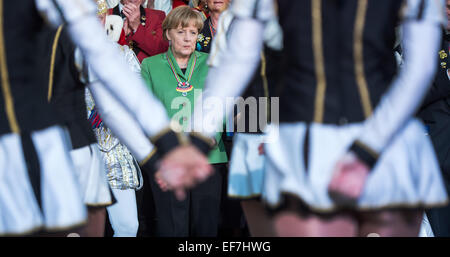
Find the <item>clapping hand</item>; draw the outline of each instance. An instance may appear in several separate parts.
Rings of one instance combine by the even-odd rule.
[[[123,27],[124,32],[127,37],[131,32],[131,30],[128,24],[129,24],[128,21],[128,19],[125,19]]]
[[[127,27],[132,31],[136,31],[139,26],[140,22],[140,8],[139,6],[132,3],[126,3],[123,8],[123,12],[126,17],[126,22],[123,28]],[[126,28],[124,32],[127,32]]]

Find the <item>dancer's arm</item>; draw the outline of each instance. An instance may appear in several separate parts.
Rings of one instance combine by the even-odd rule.
[[[393,82],[388,92],[384,95],[372,116],[366,121],[359,137],[351,146],[349,150],[336,164],[328,189],[329,195],[337,204],[354,206],[362,193],[370,171],[376,163],[379,156],[392,140],[407,123],[419,106],[431,83],[436,69],[435,61],[439,46],[443,19],[443,2],[437,1],[430,1],[408,0],[407,4],[406,15],[403,25],[403,42],[405,61],[400,73]]]
[[[115,99],[104,85],[97,81],[91,84],[89,87],[91,94],[95,102],[96,108],[106,125],[120,141],[122,143],[128,148],[133,155],[139,162],[143,162],[150,154],[154,148],[154,147],[148,139],[132,115]]]
[[[421,12],[420,7],[420,1],[414,0],[409,0],[403,25],[403,40],[404,56],[405,62],[398,75],[393,82],[389,90],[382,98],[378,106],[371,117],[365,123],[361,134],[351,147],[352,151],[369,166],[373,166],[380,155],[393,138],[406,124],[419,107],[427,91],[433,80],[436,69],[436,58],[441,40],[441,27],[443,23],[444,14],[443,12],[444,8],[443,1],[436,0],[430,1],[424,1],[425,5]]]
[[[234,98],[241,95],[248,84],[251,80],[260,60],[260,53],[262,49],[265,22],[274,17],[273,0],[236,0],[231,3],[230,10],[234,18],[231,26],[228,31],[222,31],[223,27],[219,25],[217,36],[220,39],[214,39],[213,46],[209,62],[212,66],[209,71],[203,93],[202,97],[197,100],[192,120],[193,130],[194,131],[192,139],[194,143],[203,142],[207,145],[208,139],[214,137],[218,128],[223,124],[223,118],[232,112],[233,106],[230,105],[226,106],[226,98],[230,97]],[[214,104],[221,101],[222,105]],[[222,40],[226,36],[226,40]],[[203,147],[204,150],[208,148]]]

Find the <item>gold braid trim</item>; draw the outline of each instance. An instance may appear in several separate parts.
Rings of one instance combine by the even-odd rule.
[[[318,123],[322,123],[324,114],[324,107],[326,90],[327,84],[326,86],[325,70],[323,49],[322,26],[322,0],[311,0],[312,8],[312,22],[313,36],[312,34],[315,69],[317,84],[314,111],[315,109],[314,118],[314,122]]]
[[[5,43],[4,38],[4,29],[3,0],[0,0],[0,69],[1,75],[3,96],[5,101],[5,107],[10,128],[13,133],[20,133],[20,129],[16,118],[14,106],[14,102],[11,91],[10,86],[6,57]]]
[[[57,49],[58,43],[63,26],[62,24],[61,26],[59,26],[55,35],[55,37],[53,42],[51,59],[49,76],[48,93],[48,101],[49,103],[52,97],[53,88],[54,72],[54,67],[56,55],[56,51]]]
[[[157,152],[157,148],[155,146],[152,151],[140,162],[139,163],[140,166],[142,166],[146,164],[156,153]]]
[[[368,118],[372,113],[372,106],[369,93],[367,81],[365,76],[364,67],[363,41],[364,28],[365,24],[365,19],[367,10],[368,0],[359,0],[358,3],[357,14],[355,23],[354,34],[354,58],[356,79],[365,117]]]

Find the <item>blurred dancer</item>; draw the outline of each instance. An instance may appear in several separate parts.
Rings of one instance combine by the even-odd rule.
[[[126,146],[122,144],[109,128],[107,124],[111,124],[111,119],[104,123],[93,99],[92,94],[86,88],[85,95],[87,109],[87,113],[96,137],[98,146],[101,152],[101,160],[104,165],[109,184],[117,201],[114,205],[107,207],[109,218],[115,237],[136,237],[139,225],[137,211],[135,191],[141,189],[143,185],[142,175],[138,164]],[[111,41],[117,43],[121,34],[123,25],[123,21],[120,16],[112,15],[106,15],[107,9],[103,0],[96,0],[98,8],[98,14],[105,25],[105,31]],[[127,45],[121,46],[117,45],[117,47],[132,71],[137,74],[140,74],[140,64],[134,52]],[[136,138],[136,133],[125,125],[120,127],[124,135],[134,134],[133,138]],[[122,114],[115,111],[110,114],[116,115],[118,120],[123,118]],[[78,59],[78,67],[83,67],[83,61]],[[147,142],[141,131],[141,137],[140,141]],[[79,72],[83,75],[83,69],[81,68]],[[148,144],[147,149],[153,147]],[[143,143],[134,142],[134,145]],[[115,104],[114,100],[111,104]]]
[[[80,194],[69,153],[69,144],[62,129],[56,125],[57,119],[47,102],[47,96],[42,89],[43,85],[34,85],[45,79],[39,79],[43,74],[37,74],[38,58],[32,58],[35,44],[39,42],[46,25],[37,10],[46,16],[47,20],[56,25],[63,21],[67,22],[67,28],[71,37],[84,53],[87,61],[91,64],[98,78],[106,83],[106,87],[133,115],[139,125],[158,147],[158,153],[163,157],[161,173],[167,180],[180,187],[188,187],[194,182],[202,180],[211,171],[207,159],[191,146],[183,146],[187,142],[182,135],[171,127],[164,109],[159,102],[145,91],[145,87],[138,77],[130,72],[122,60],[111,61],[118,53],[107,43],[96,15],[96,8],[91,1],[36,1],[29,0],[18,2],[0,1],[0,46],[0,63],[1,67],[3,104],[5,113],[2,132],[3,148],[2,172],[0,204],[2,219],[0,226],[0,234],[28,234],[41,229],[48,231],[67,229],[85,222],[86,212]],[[189,183],[179,180],[179,176],[172,176],[174,168],[183,170],[182,176],[188,179]],[[108,71],[101,69],[104,64],[111,66]],[[126,84],[133,85],[133,89],[122,87]],[[149,116],[145,110],[152,110],[151,121]],[[10,174],[9,170],[15,170],[14,178]],[[24,46],[17,47],[18,42]],[[180,155],[188,158],[180,159]],[[118,77],[111,77],[112,73]]]
[[[277,18],[273,17],[265,28],[264,32],[264,48],[261,54],[262,58],[258,68],[247,86],[237,107],[237,113],[233,113],[234,124],[228,119],[227,132],[233,131],[235,135],[232,147],[229,174],[227,174],[227,183],[224,187],[224,202],[228,203],[224,216],[227,221],[231,216],[235,220],[240,217],[241,209],[234,206],[236,202],[242,206],[251,236],[274,236],[272,224],[260,200],[263,184],[265,160],[262,144],[264,140],[264,128],[270,120],[270,97],[274,95],[274,88],[282,71],[281,58],[281,50],[283,46],[283,36]],[[218,22],[217,37],[211,46],[213,54],[223,55],[222,51],[228,51],[227,38],[231,23],[234,19],[234,15],[229,9],[222,13]],[[214,58],[209,59],[209,65],[219,68],[221,64]],[[235,129],[230,131],[230,124]]]
[[[274,214],[275,230],[279,236],[365,236],[373,232],[383,236],[418,236],[423,208],[446,204],[447,197],[437,161],[430,142],[425,135],[423,126],[411,116],[417,108],[435,72],[433,53],[437,51],[444,17],[442,1],[428,1],[412,0],[401,2],[363,0],[330,2],[322,1],[294,1],[278,0],[279,19],[284,35],[285,70],[281,85],[280,126],[272,125],[268,137],[279,137],[265,146],[266,162],[266,174],[264,180],[263,198]],[[251,77],[259,59],[265,22],[275,15],[274,2],[269,0],[234,0],[231,9],[236,17],[229,35],[228,50],[217,56],[220,69],[211,68],[202,102],[212,96],[221,98],[240,95]],[[395,25],[401,21],[404,33],[403,44],[405,52],[405,67],[396,76],[396,62],[392,52],[395,36]],[[194,130],[211,136],[214,131],[205,129],[204,121],[220,115],[221,108],[194,108]]]
[[[63,26],[55,30],[49,30],[48,36],[43,40],[44,44],[44,59],[47,65],[43,65],[44,73],[48,75],[48,88],[44,88],[47,94],[48,100],[56,110],[58,116],[64,123],[67,126],[72,145],[71,155],[79,183],[83,201],[88,208],[88,222],[81,233],[82,236],[103,236],[103,225],[105,221],[105,206],[110,206],[113,202],[110,189],[107,181],[104,163],[97,145],[95,137],[91,130],[86,118],[86,105],[84,99],[84,90],[85,86],[80,80],[80,72],[76,69],[75,54],[75,49]]]

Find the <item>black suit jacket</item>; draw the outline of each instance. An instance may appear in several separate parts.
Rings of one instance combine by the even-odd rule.
[[[438,69],[435,80],[426,97],[418,115],[422,119],[429,129],[429,134],[434,146],[440,165],[448,184],[450,183],[450,82],[447,74],[447,70],[449,68],[448,58],[449,52],[448,50],[449,44],[448,40],[444,36],[442,43],[442,47],[439,53],[438,65]]]

